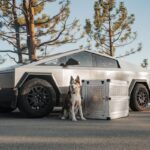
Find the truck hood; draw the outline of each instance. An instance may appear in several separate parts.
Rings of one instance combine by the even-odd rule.
[[[149,72],[144,68],[142,68],[142,67],[135,64],[133,64],[123,60],[119,60],[120,67],[124,70],[126,70],[136,72]]]

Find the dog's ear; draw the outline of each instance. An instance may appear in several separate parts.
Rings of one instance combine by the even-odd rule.
[[[81,77],[77,76],[75,81],[80,84],[80,78]]]
[[[70,83],[71,85],[74,81],[74,79],[71,75],[70,79]]]

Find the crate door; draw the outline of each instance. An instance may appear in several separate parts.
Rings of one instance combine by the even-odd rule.
[[[105,89],[104,84],[101,83],[103,82],[97,81],[90,81],[86,83],[84,83],[82,89],[83,87],[84,103],[84,113],[85,117],[89,118],[98,119],[102,119],[105,113],[104,110],[105,112],[104,108],[104,104],[105,100],[104,101],[105,93]]]

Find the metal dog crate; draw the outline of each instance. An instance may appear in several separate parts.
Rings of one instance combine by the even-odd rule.
[[[129,103],[128,88],[128,84],[126,81],[112,80],[108,80],[86,80],[82,81],[82,92],[83,104],[83,108],[84,116],[88,118],[95,119],[114,119],[128,116],[129,114]]]

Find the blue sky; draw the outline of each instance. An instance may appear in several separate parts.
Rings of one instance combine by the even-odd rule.
[[[150,0],[122,0],[127,8],[128,9],[128,13],[131,14],[131,13],[135,14],[136,20],[133,29],[138,33],[138,37],[136,41],[132,44],[129,46],[119,49],[117,52],[118,55],[125,52],[124,51],[124,50],[128,50],[131,48],[132,48],[136,47],[139,42],[142,42],[143,46],[143,48],[141,52],[129,56],[124,58],[126,60],[130,62],[135,64],[140,65],[140,64],[144,58],[148,58],[149,60],[150,52],[150,39],[149,35],[150,31],[150,18],[149,20],[150,10],[149,8],[150,4]],[[82,26],[84,26],[85,20],[87,18],[92,19],[93,17],[93,8],[94,0],[71,0],[71,13],[70,20],[72,20],[75,18],[80,20]],[[57,11],[57,8],[55,3],[51,4],[53,5],[47,6],[47,10],[49,13],[50,14]],[[1,49],[5,49],[9,48],[7,44],[8,43],[2,42],[0,40],[0,45]],[[12,63],[12,61],[6,61],[8,62],[4,65],[1,65],[0,68],[5,66],[7,65],[11,65]],[[118,2],[120,2],[120,0],[115,0]],[[75,44],[74,47],[76,47]],[[69,48],[69,46],[66,47]],[[63,48],[64,47],[60,48],[63,49]],[[149,62],[150,64],[150,59]]]

